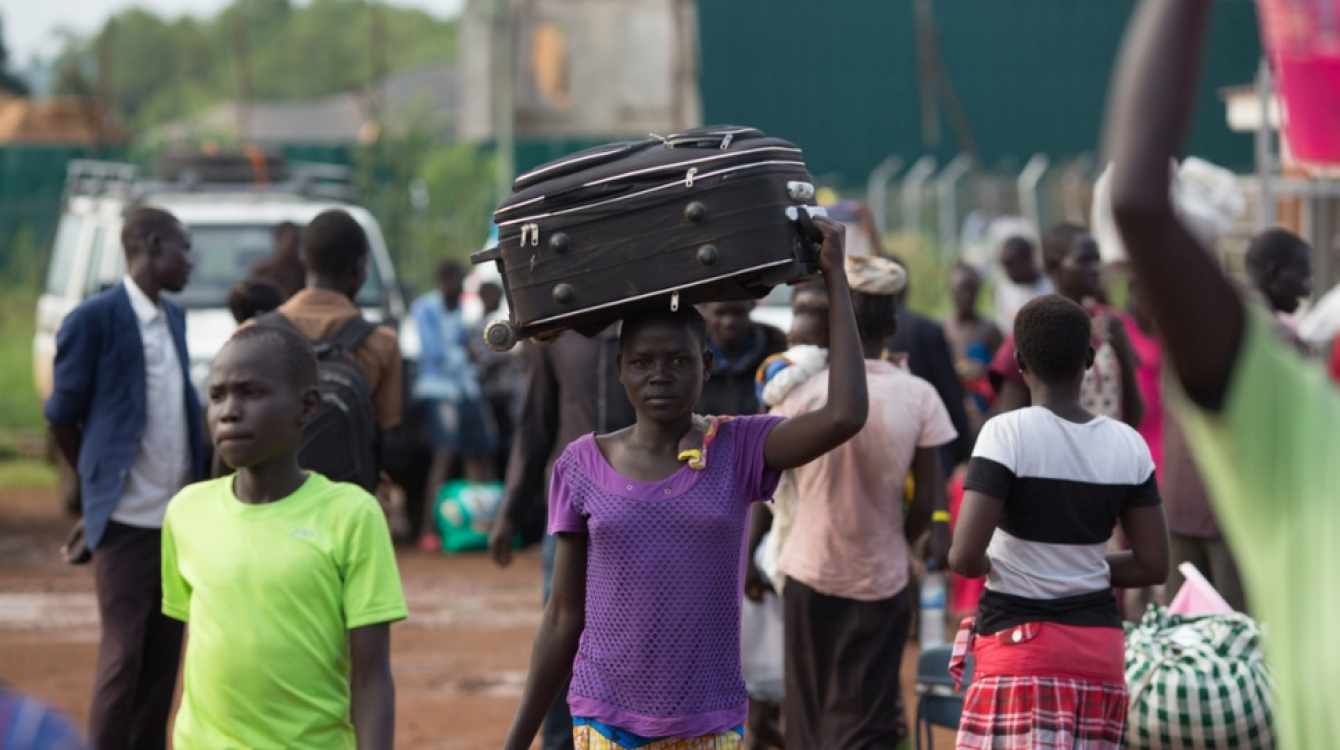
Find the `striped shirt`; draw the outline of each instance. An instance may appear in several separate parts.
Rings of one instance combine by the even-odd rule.
[[[1066,421],[1044,407],[1030,407],[994,417],[982,427],[964,486],[1004,502],[1004,512],[987,550],[992,564],[980,606],[977,631],[986,635],[1027,622],[1044,621],[1073,625],[1120,627],[1120,616],[1111,589],[1109,569],[1105,559],[1107,543],[1123,511],[1128,508],[1161,504],[1149,449],[1137,432],[1123,423],[1100,415],[1083,424]]]

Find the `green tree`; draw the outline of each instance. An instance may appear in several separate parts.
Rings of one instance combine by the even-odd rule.
[[[31,92],[28,84],[21,78],[9,70],[9,52],[4,39],[4,30],[3,19],[0,17],[0,90],[19,96],[26,96]]]
[[[91,38],[68,37],[58,60],[57,93],[89,95],[105,85],[112,114],[132,134],[245,95],[251,101],[316,98],[368,86],[375,70],[391,74],[425,64],[455,61],[456,23],[437,19],[421,11],[358,0],[317,0],[305,5],[294,5],[288,0],[237,0],[204,22],[187,17],[167,19],[137,7],[116,14]]]

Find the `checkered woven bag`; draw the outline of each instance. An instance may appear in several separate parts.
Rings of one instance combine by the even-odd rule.
[[[1130,696],[1127,737],[1128,748],[1145,750],[1273,750],[1276,746],[1273,718],[1274,681],[1264,660],[1261,629],[1255,621],[1242,613],[1202,616],[1169,615],[1164,607],[1151,605],[1138,625],[1126,625],[1125,669]]]

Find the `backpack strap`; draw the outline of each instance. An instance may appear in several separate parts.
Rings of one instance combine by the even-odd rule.
[[[252,320],[253,325],[284,328],[298,333],[302,336],[302,333],[288,317],[278,310],[273,310],[256,316]]]
[[[319,359],[331,351],[338,350],[347,355],[352,355],[376,329],[377,325],[365,320],[360,313],[348,321],[329,337],[313,343]],[[254,325],[286,328],[306,338],[305,334],[282,312],[275,310],[256,316],[253,320]]]
[[[326,351],[337,350],[347,355],[352,355],[370,336],[378,326],[366,320],[360,314],[349,320],[334,333],[316,344],[319,354]]]

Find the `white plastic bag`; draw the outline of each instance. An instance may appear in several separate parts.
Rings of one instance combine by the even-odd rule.
[[[761,602],[755,602],[747,598],[743,599],[741,617],[743,677],[750,697],[769,702],[780,702],[784,694],[785,676],[785,647],[782,602],[780,597],[768,590]]]

